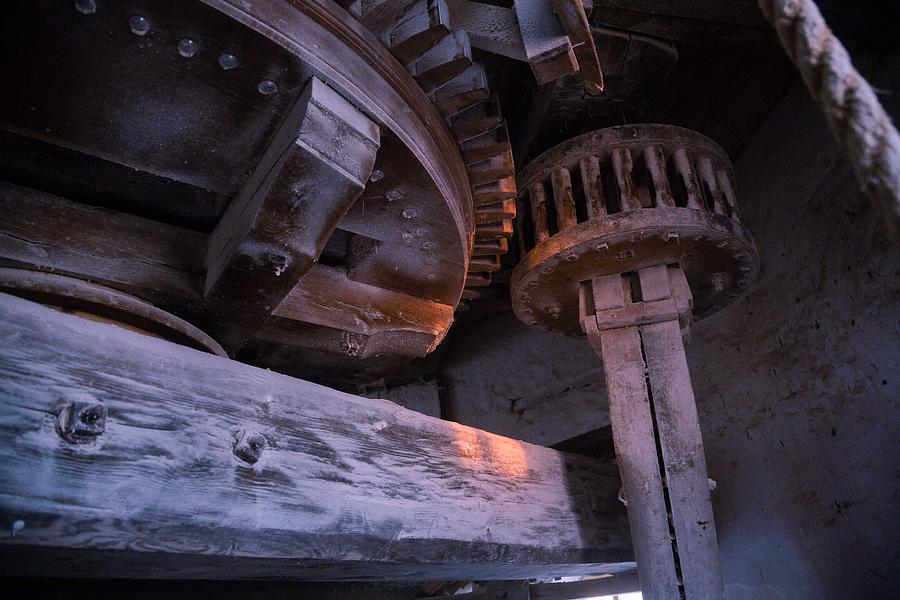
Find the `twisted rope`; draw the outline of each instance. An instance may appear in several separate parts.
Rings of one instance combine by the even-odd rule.
[[[759,5],[766,17],[773,25],[788,55],[799,70],[806,85],[823,110],[832,132],[846,152],[864,193],[881,206],[891,232],[896,238],[900,227],[900,136],[868,83],[852,65],[847,51],[826,25],[822,16],[813,0],[759,0]]]

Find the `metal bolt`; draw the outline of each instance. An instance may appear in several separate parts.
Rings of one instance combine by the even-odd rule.
[[[135,35],[142,36],[146,35],[150,29],[150,22],[146,17],[139,15],[134,15],[129,20],[129,25],[131,30]]]
[[[82,14],[87,15],[94,14],[96,11],[96,4],[95,0],[75,0],[75,7],[78,12]]]
[[[616,254],[617,259],[622,260],[623,260],[634,257],[634,251],[630,249],[627,249]]]
[[[710,286],[714,292],[719,293],[723,292],[726,286],[728,278],[726,274],[722,272],[717,272],[711,274],[708,278],[708,282]]]
[[[265,254],[266,261],[274,270],[276,276],[279,276],[284,273],[290,262],[290,258],[284,254],[274,252],[270,252]]]
[[[278,86],[273,80],[266,79],[259,82],[258,87],[258,92],[262,95],[270,95],[276,93],[278,90]]]
[[[75,398],[67,399],[58,414],[57,421],[57,430],[60,436],[67,441],[74,444],[79,444],[91,442],[99,436],[104,433],[107,414],[106,407],[87,394],[82,394]]]
[[[238,458],[248,464],[255,464],[260,458],[263,451],[267,444],[266,438],[263,434],[253,431],[241,430],[236,436],[235,443],[233,447],[233,454]]]
[[[234,54],[230,53],[224,53],[219,56],[218,61],[220,67],[224,70],[230,70],[236,68],[238,65],[238,59]]]
[[[193,39],[187,38],[181,38],[178,43],[178,51],[181,56],[187,58],[191,58],[198,52],[199,48],[198,44]]]

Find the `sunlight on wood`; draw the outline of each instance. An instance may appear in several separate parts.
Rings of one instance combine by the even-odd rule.
[[[464,464],[484,467],[501,474],[513,477],[524,477],[528,472],[528,466],[523,443],[486,432],[479,432],[468,427],[455,423],[450,423],[455,433],[456,439],[454,443],[458,453]]]

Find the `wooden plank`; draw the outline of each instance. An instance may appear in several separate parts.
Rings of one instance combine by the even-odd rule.
[[[602,360],[608,391],[610,416],[617,459],[628,504],[629,522],[639,572],[642,594],[649,600],[661,600],[679,597],[674,558],[668,523],[650,405],[644,377],[644,363],[641,351],[641,342],[637,327],[627,327],[599,332],[588,329],[588,339]]]
[[[641,202],[636,192],[633,175],[633,160],[629,149],[625,148],[614,148],[611,153],[611,161],[619,194],[619,210],[624,211],[637,210],[641,208]]]
[[[534,584],[529,586],[529,600],[573,600],[603,596],[609,596],[641,591],[637,573],[623,573],[617,575],[574,582],[562,583]]]
[[[603,189],[599,161],[598,157],[591,155],[580,160],[579,166],[587,207],[588,218],[591,219],[607,215],[606,206],[606,202],[603,195]]]
[[[603,464],[415,413],[388,402],[357,397],[110,326],[63,314],[18,298],[1,296],[0,305],[0,490],[0,522],[17,524],[14,534],[0,538],[0,575],[178,578],[434,579],[519,579],[550,575],[600,574],[621,569],[632,553],[615,504],[618,481],[602,473]],[[103,406],[106,427],[87,443],[72,445],[56,433],[57,412],[71,402]]]
[[[554,0],[555,11],[567,34],[578,62],[579,68],[585,88],[592,92],[601,92],[604,88],[604,82],[599,59],[590,27],[585,11],[583,0]]]
[[[472,64],[471,48],[466,31],[456,31],[449,35],[444,37],[412,64],[410,69],[417,82],[426,93],[430,93],[466,71]]]
[[[540,182],[534,182],[529,187],[529,195],[531,207],[531,212],[534,229],[535,243],[538,244],[550,238],[547,209],[546,194],[544,184]]]
[[[344,269],[316,264],[272,312],[273,316],[312,323],[329,327],[368,335],[389,330],[404,330],[425,333],[442,339],[452,321],[453,307],[448,305],[355,281],[349,278]]]
[[[443,38],[450,34],[449,25],[449,15],[446,4],[443,0],[421,0],[408,8],[391,29],[388,36],[392,54],[402,62],[407,65],[420,57]]]
[[[642,326],[640,331],[647,363],[673,521],[679,553],[679,561],[687,599],[724,599],[724,593],[718,546],[711,502],[702,440],[694,397],[680,329],[677,320]]]
[[[553,193],[553,198],[556,211],[557,228],[559,232],[572,228],[577,224],[577,216],[574,199],[570,174],[568,169],[562,167],[553,171],[551,177],[551,182]]]
[[[239,349],[315,262],[338,222],[360,195],[372,170],[380,141],[379,128],[356,108],[318,79],[312,78],[239,197],[232,202],[210,239],[206,293],[214,327],[226,323],[219,334],[225,346],[232,350]]]
[[[674,207],[675,205],[666,170],[666,164],[664,155],[661,147],[657,145],[653,145],[646,147],[643,153],[643,159],[650,176],[653,185],[654,195],[653,202],[655,207]]]
[[[201,296],[206,236],[200,233],[105,209],[82,205],[47,193],[6,183],[0,181],[0,264],[51,271],[97,282],[167,306],[198,303]]]
[[[696,173],[690,157],[685,149],[679,149],[674,152],[672,159],[675,170],[683,187],[685,198],[685,207],[697,210],[703,210],[701,195]]]

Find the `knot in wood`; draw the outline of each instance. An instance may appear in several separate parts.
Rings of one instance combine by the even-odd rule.
[[[233,453],[236,457],[249,464],[255,464],[259,459],[263,451],[267,444],[266,438],[263,434],[253,431],[241,430],[237,435],[233,449]]]
[[[107,410],[105,406],[88,395],[81,395],[77,398],[64,398],[64,404],[57,416],[57,430],[61,437],[71,443],[79,444],[91,442],[99,436],[104,433],[107,414]]]

